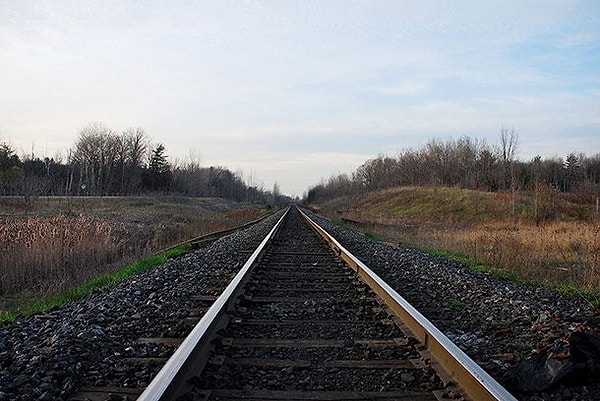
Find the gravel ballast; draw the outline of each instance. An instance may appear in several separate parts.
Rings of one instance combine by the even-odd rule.
[[[139,337],[183,337],[191,330],[192,324],[181,320],[197,303],[192,300],[195,295],[216,295],[223,289],[249,256],[248,251],[257,246],[280,216],[281,211],[256,225],[223,238],[198,250],[150,269],[110,289],[96,292],[67,306],[25,319],[0,329],[0,400],[67,400],[81,388],[91,386],[144,388],[160,368],[159,364],[134,365],[126,359],[149,356],[158,358],[167,357],[174,351],[173,346],[137,343]],[[528,357],[567,336],[593,312],[584,300],[569,298],[546,289],[520,285],[488,274],[473,272],[461,264],[414,250],[375,242],[358,233],[335,226],[326,219],[318,218],[319,223],[324,225],[340,242],[370,267],[426,316],[471,357],[505,385],[511,386],[513,370]],[[560,385],[547,391],[531,394],[519,393],[517,398],[530,401],[545,400],[577,400],[600,399],[600,386],[585,384],[571,387]]]
[[[160,368],[160,364],[136,366],[128,362],[126,358],[170,356],[174,349],[154,344],[140,345],[135,341],[142,337],[184,337],[191,329],[193,324],[182,322],[181,318],[189,314],[186,308],[197,307],[192,296],[218,294],[227,285],[249,256],[248,252],[256,247],[281,216],[281,211],[253,226],[216,241],[204,248],[150,269],[112,288],[93,293],[81,300],[62,308],[28,318],[0,329],[0,400],[67,400],[81,388],[91,386],[144,388]]]
[[[520,399],[532,401],[545,400],[591,400],[600,399],[600,386],[595,383],[582,383],[571,386],[560,383],[544,391],[526,392],[516,385],[514,375],[525,360],[557,344],[562,345],[568,337],[594,314],[590,304],[583,299],[566,296],[545,288],[523,285],[486,273],[472,271],[461,263],[416,250],[373,241],[358,232],[339,227],[324,218],[310,214],[352,253],[365,263],[422,313],[474,360],[514,393]]]

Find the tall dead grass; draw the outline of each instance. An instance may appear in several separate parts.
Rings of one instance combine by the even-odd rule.
[[[31,217],[7,220],[0,225],[0,294],[9,294],[28,289],[42,292],[62,288],[69,282],[78,282],[99,273],[104,267],[122,259],[128,247],[124,239],[127,235],[127,228],[122,224],[86,217],[70,217],[58,215],[51,217]]]
[[[438,249],[444,249],[463,254],[475,260],[481,261],[488,265],[510,272],[516,273],[520,276],[528,279],[562,285],[581,287],[595,293],[600,293],[600,225],[589,222],[555,222],[544,225],[524,224],[512,224],[505,222],[495,222],[468,228],[441,230],[435,230],[430,237],[428,246]]]
[[[198,236],[240,225],[264,215],[265,209],[240,209],[219,213],[198,213],[194,216],[180,215],[174,210],[160,214],[147,213],[128,220],[120,215],[109,217],[55,215],[51,216],[14,217],[6,218],[0,224],[0,297],[23,292],[39,294],[46,294],[62,290],[81,283],[100,274],[108,272],[135,259],[174,245]]]
[[[534,282],[543,282],[558,287],[585,289],[600,297],[600,221],[595,210],[595,199],[588,196],[557,193],[548,189],[542,193],[492,193],[440,187],[398,187],[351,198],[339,198],[321,206],[323,212],[333,218],[358,221],[358,229],[382,235],[390,240],[411,246],[452,252],[463,255],[469,259]]]
[[[554,222],[543,224],[522,221],[502,220],[465,224],[456,224],[432,222],[417,224],[412,221],[408,224],[396,219],[387,218],[380,215],[366,217],[364,213],[360,217],[351,216],[360,222],[359,229],[381,235],[389,240],[405,245],[451,252],[457,254],[466,256],[468,259],[503,272],[513,274],[529,281],[545,283],[551,286],[570,290],[578,287],[600,297],[600,224],[596,222]]]

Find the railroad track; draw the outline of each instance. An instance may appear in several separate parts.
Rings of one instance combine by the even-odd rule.
[[[294,207],[289,209],[210,308],[138,399],[142,401],[163,400],[440,400],[446,399],[509,400],[515,399],[390,288],[298,209]]]

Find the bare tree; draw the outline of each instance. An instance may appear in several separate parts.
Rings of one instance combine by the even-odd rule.
[[[120,160],[121,168],[120,193],[132,192],[136,192],[141,185],[142,181],[142,168],[148,152],[150,140],[143,129],[139,128],[129,128],[122,133],[120,140],[120,144],[122,151]]]
[[[514,129],[514,128],[509,129],[502,127],[500,131],[500,141],[502,161],[506,163],[512,162],[516,153],[516,149],[518,144],[518,135]]]
[[[518,135],[514,129],[514,128],[509,129],[502,127],[500,131],[500,155],[503,171],[504,185],[504,189],[513,188],[514,184],[513,173],[512,168],[518,142]]]
[[[511,203],[512,216],[514,217],[516,212],[516,189],[515,184],[514,163],[513,163],[518,141],[518,136],[514,128],[509,129],[502,127],[500,131],[500,155],[502,163],[503,175],[503,188],[506,189],[510,188],[511,192],[512,192]]]
[[[139,128],[130,128],[119,135],[101,123],[93,122],[84,127],[80,132],[73,154],[73,161],[78,166],[79,176],[79,182],[78,189],[85,194],[101,195],[117,193],[121,194],[135,192],[141,184],[141,176],[143,163],[147,155],[149,141],[143,129]]]
[[[79,187],[85,194],[96,193],[102,171],[101,160],[102,162],[101,150],[108,135],[109,129],[101,123],[93,122],[84,127],[80,132],[73,156],[74,161],[78,164],[80,168]]]
[[[399,182],[400,176],[398,169],[398,164],[396,159],[383,155],[379,155],[377,158],[366,161],[363,165],[359,166],[354,174],[354,180],[362,187],[368,190],[379,189],[392,186]]]

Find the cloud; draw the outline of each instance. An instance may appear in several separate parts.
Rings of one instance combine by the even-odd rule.
[[[599,144],[583,132],[597,132],[600,85],[598,76],[600,27],[592,16],[600,14],[598,4],[579,1],[548,1],[542,6],[534,0],[471,2],[411,1],[245,2],[177,2],[167,4],[155,1],[62,2],[25,0],[5,3],[0,8],[0,82],[0,130],[25,149],[33,142],[46,142],[51,152],[68,149],[75,142],[79,128],[91,121],[100,121],[117,130],[140,125],[157,141],[164,142],[172,157],[185,158],[195,148],[204,162],[263,172],[267,188],[276,178],[283,189],[301,193],[299,186],[356,166],[369,157],[419,145],[433,137],[483,136],[495,140],[501,125],[514,126],[523,136],[522,154],[543,144],[551,154],[568,146],[593,148]],[[570,130],[580,132],[562,146],[559,138]],[[292,166],[301,168],[302,174],[293,171]]]

